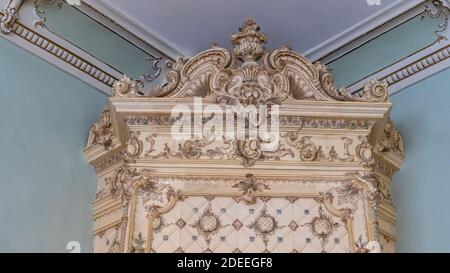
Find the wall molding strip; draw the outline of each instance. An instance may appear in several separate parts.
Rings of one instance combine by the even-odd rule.
[[[72,74],[103,92],[109,95],[112,84],[122,76],[120,72],[104,63],[88,53],[48,30],[44,28],[36,28],[34,24],[37,18],[33,1],[15,0],[11,1],[0,1],[9,5],[0,10],[0,18],[3,25],[0,35],[45,60]],[[431,0],[421,1],[409,0],[396,2],[385,9],[340,35],[336,36],[325,43],[316,47],[317,50],[310,50],[309,58],[314,59],[322,54],[328,53],[320,62],[324,63],[340,57],[370,40],[401,24],[423,12],[427,6],[436,2],[441,4],[439,8],[445,8],[446,14],[450,15],[449,2],[442,0]],[[390,93],[394,94],[403,88],[444,69],[448,66],[450,54],[450,43],[447,39],[436,43],[377,72],[360,80],[347,88],[353,93],[361,92],[363,85],[372,78],[384,79],[390,84]],[[101,1],[85,0],[82,5],[76,8],[110,29],[137,46],[150,52],[160,51],[166,57],[173,60],[181,56],[181,52],[148,33],[144,34],[147,30],[128,19],[122,14],[115,12]],[[350,40],[354,35],[358,36],[355,40]],[[448,28],[444,34],[450,35]],[[339,47],[344,42],[348,43]],[[328,51],[334,49],[333,53]]]
[[[154,47],[162,52],[173,60],[176,60],[187,55],[182,51],[162,37],[149,28],[143,25],[136,20],[128,16],[121,11],[102,1],[96,0],[83,0],[82,2],[101,13],[104,16],[124,29],[128,31],[146,43],[154,46]]]
[[[450,29],[445,25],[444,31],[437,31],[442,38],[429,46],[410,55],[370,75],[366,76],[348,87],[351,93],[361,94],[364,84],[374,78],[386,80],[389,85],[389,90],[392,95],[409,86],[423,79],[441,71],[450,66]],[[450,14],[450,5],[447,1],[427,0],[407,12],[384,25],[378,27],[375,31],[378,33],[385,31],[385,25],[395,25],[404,22],[415,16],[419,15],[428,9],[432,8],[436,12],[444,12],[448,21]],[[358,38],[345,47],[351,47],[356,48],[365,42]],[[331,55],[338,56],[339,53],[332,53]]]
[[[445,69],[450,66],[450,43],[442,48],[425,56],[419,58],[408,64],[396,69],[387,75],[378,79],[385,80],[390,85],[389,90],[392,95],[413,84]],[[355,85],[349,88],[352,93],[357,93],[361,95],[362,89],[360,85],[374,77],[369,77],[360,81],[357,86]]]
[[[112,84],[124,74],[117,68],[113,67],[94,56],[77,45],[74,44],[43,26],[35,23],[40,22],[44,22],[38,13],[35,1],[17,0],[0,0],[0,37],[4,38],[25,49],[40,58],[58,67],[80,79],[104,93],[110,95]],[[178,53],[167,47],[161,49],[145,40],[140,37],[126,26],[121,25],[119,21],[100,10],[96,7],[86,2],[90,1],[83,1],[82,5],[73,7],[91,18],[103,26],[108,30],[120,36],[141,50],[161,61],[173,60],[179,57]],[[151,84],[158,84],[162,79],[158,78]],[[162,75],[166,67],[162,67]],[[164,50],[170,51],[168,54]]]
[[[82,4],[74,7],[91,18],[95,20],[105,27],[128,41],[137,47],[145,51],[150,55],[156,55],[155,52],[162,56],[166,56],[169,60],[175,61],[179,58],[181,53],[174,53],[172,49],[167,49],[166,53],[163,48],[159,48],[154,46],[148,41],[144,40],[144,38],[139,36],[134,33],[134,29],[130,30],[124,27],[124,26],[112,19],[110,14],[107,14],[103,11],[93,6],[87,1],[81,1]],[[98,6],[98,1],[93,2]]]
[[[19,23],[15,23],[11,31],[16,34],[20,37],[44,50],[49,53],[92,77],[110,87],[118,79],[80,57],[74,53],[66,49],[62,46],[54,42],[47,39],[41,35],[32,30],[25,26]]]
[[[426,1],[427,0],[400,0],[388,6],[382,10],[364,20],[339,34],[308,50],[303,54],[312,61],[321,60],[322,63],[327,63],[341,56],[356,46],[349,45],[358,38],[367,40],[373,38],[371,34],[378,35],[382,33],[372,33],[375,29],[386,31],[396,25],[390,26],[385,24],[401,15]],[[385,26],[381,30],[380,26]]]
[[[116,71],[104,65],[96,64],[85,56],[81,56],[82,52],[75,52],[75,50],[69,49],[70,45],[65,46],[61,43],[47,37],[23,24],[17,18],[8,24],[8,30],[0,32],[0,37],[4,38],[42,59],[69,73],[102,92],[109,95],[112,85],[121,75]],[[4,10],[0,10],[0,17],[5,18],[5,14]],[[20,10],[15,10],[16,17]],[[28,2],[23,3],[27,4]]]

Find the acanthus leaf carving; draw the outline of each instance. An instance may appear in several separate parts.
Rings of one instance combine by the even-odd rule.
[[[153,170],[144,168],[142,169],[130,167],[128,164],[124,163],[115,173],[113,176],[105,178],[105,186],[97,194],[97,198],[101,198],[110,195],[114,198],[122,197],[124,209],[126,208],[130,198],[134,191],[140,196],[142,196],[144,203],[150,202],[155,202],[162,203],[168,200],[171,196],[175,194],[175,190],[170,185],[159,182]],[[153,203],[149,206],[153,206]]]
[[[252,174],[246,174],[246,176],[244,180],[239,181],[233,185],[233,188],[238,188],[241,192],[242,190],[242,196],[239,198],[244,201],[246,204],[251,205],[256,203],[256,194],[257,192],[261,192],[265,190],[270,190],[270,187],[266,184],[260,181],[258,181],[256,177]]]
[[[250,167],[254,165],[257,161],[270,160],[281,160],[281,158],[290,157],[294,157],[294,153],[289,149],[279,143],[276,147],[277,148],[270,151],[265,151],[262,146],[265,140],[259,139],[229,140],[223,140],[221,145],[214,146],[215,140],[187,140],[184,142],[178,144],[176,148],[172,149],[169,145],[169,143],[164,143],[164,146],[160,152],[155,155],[147,152],[145,156],[152,159],[167,159],[171,158],[188,159],[199,159],[202,157],[206,157],[210,159],[224,159],[233,160],[240,159],[243,166]],[[211,148],[207,147],[211,144]]]
[[[130,78],[125,75],[123,75],[121,79],[115,82],[114,83],[112,89],[112,94],[113,96],[122,97],[136,97],[143,96],[143,95],[139,90],[138,82]]]
[[[113,140],[112,140],[115,135],[114,128],[112,121],[110,105],[108,104],[104,109],[100,115],[99,120],[92,126],[90,130],[88,139],[85,150],[86,150],[96,145],[102,145],[106,151],[112,149]]]
[[[294,153],[289,149],[281,145],[281,141],[276,145],[276,149],[269,151],[264,150],[262,146],[265,141],[259,138],[257,139],[248,139],[240,140],[236,141],[236,154],[241,160],[242,164],[246,167],[250,167],[254,165],[257,161],[269,159],[273,159],[278,161],[282,158],[289,157],[294,157]]]
[[[212,84],[218,103],[224,103],[234,105],[263,105],[280,104],[288,98],[288,93],[289,83],[283,75],[274,71],[269,72],[255,63],[244,63],[241,67],[225,69],[215,74],[212,80]]]
[[[289,132],[284,135],[286,142],[289,146],[294,147],[298,149],[300,160],[307,162],[331,162],[335,161],[346,162],[352,162],[355,160],[355,156],[349,151],[350,147],[353,143],[353,139],[346,137],[342,137],[344,149],[344,153],[341,157],[337,152],[335,146],[330,147],[327,153],[322,146],[316,144],[311,140],[312,136],[305,136],[300,134],[301,128],[295,132]]]
[[[389,119],[386,124],[385,128],[382,135],[380,139],[376,145],[376,150],[381,153],[385,153],[392,152],[396,153],[404,158],[405,156],[405,151],[403,138],[401,134],[394,126],[393,122]]]
[[[232,44],[234,45],[233,52],[238,59],[244,63],[249,62],[256,62],[261,58],[265,51],[265,48],[261,45],[267,43],[268,37],[264,34],[260,32],[260,28],[251,18],[247,18],[247,19],[242,25],[239,29],[239,32],[232,35],[231,38]]]

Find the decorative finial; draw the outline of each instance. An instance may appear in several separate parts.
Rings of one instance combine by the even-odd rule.
[[[262,56],[266,49],[261,45],[267,43],[268,37],[264,34],[259,32],[261,28],[249,17],[242,25],[239,29],[240,32],[236,33],[231,36],[231,41],[234,46],[233,51],[241,62],[245,63],[248,62],[255,62],[259,60]]]

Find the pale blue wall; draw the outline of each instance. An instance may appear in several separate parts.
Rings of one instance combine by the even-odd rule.
[[[94,171],[83,157],[82,152],[90,125],[94,123],[106,102],[106,96],[77,79],[21,49],[2,38],[0,38],[0,172],[0,251],[65,252],[66,243],[73,240],[81,242],[83,252],[92,250],[92,238],[91,203],[94,197],[96,184]]]
[[[333,70],[336,80],[336,86],[349,86],[419,51],[433,44],[438,38],[435,31],[440,29],[440,25],[446,22],[443,16],[432,18],[428,16],[422,18],[420,14],[417,16],[369,41],[363,45],[328,64]]]
[[[54,1],[47,3],[43,0],[39,4],[39,8],[45,15],[45,26],[51,31],[90,54],[121,73],[136,79],[142,74],[148,73],[153,74],[156,72],[151,66],[152,63],[145,59],[154,56],[159,56],[162,54],[156,51],[150,52],[146,52],[120,36],[97,21],[91,18],[76,8],[67,4],[66,2],[62,2],[60,8],[58,2]],[[163,65],[164,60],[160,61]]]
[[[404,136],[407,154],[405,163],[394,178],[393,197],[398,209],[398,224],[397,229],[399,240],[397,246],[398,252],[450,252],[450,175],[450,68],[400,91],[392,97],[393,104],[392,119]],[[394,63],[396,58],[402,58],[410,53],[412,47],[404,45],[406,40],[416,46],[429,42],[430,35],[423,35],[424,31],[434,36],[435,28],[430,24],[423,24],[418,33],[416,28],[409,28],[419,22],[412,20],[401,27],[402,31],[397,28],[371,41],[369,46],[363,46],[331,63],[338,82],[342,84],[349,83],[348,79],[354,79],[354,75],[365,76],[379,69],[379,63],[384,65]],[[362,71],[367,74],[362,74],[356,71]],[[376,55],[377,61],[372,58]]]
[[[392,113],[392,117],[396,125],[404,136],[407,154],[406,160],[399,173],[395,176],[393,196],[398,208],[398,250],[402,252],[450,252],[450,115],[450,68],[394,95],[392,99],[394,105]]]

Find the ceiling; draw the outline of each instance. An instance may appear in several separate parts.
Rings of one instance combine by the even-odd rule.
[[[398,0],[379,0],[382,5],[369,5],[368,2],[378,2],[375,0],[144,0],[99,0],[106,5],[160,38],[187,56],[191,56],[208,48],[214,42],[223,47],[230,48],[229,36],[236,31],[243,21],[248,17],[252,17],[262,28],[262,32],[270,37],[268,48],[275,48],[285,44],[291,45],[294,50],[304,53],[327,40],[336,36],[369,17],[384,9]]]

